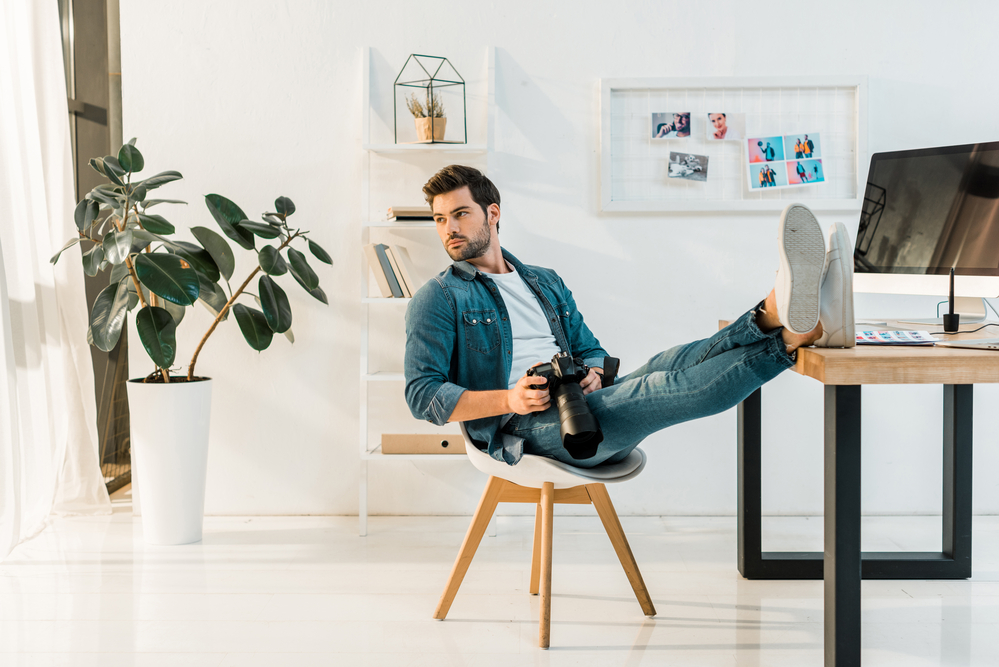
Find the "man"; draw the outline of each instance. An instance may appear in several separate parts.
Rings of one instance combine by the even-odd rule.
[[[775,151],[772,147],[770,142],[767,142],[766,146],[763,150],[764,157],[765,161],[773,161],[775,157]]]
[[[833,230],[828,257],[820,227],[808,208],[794,203],[783,211],[779,229],[780,266],[774,290],[759,304],[713,336],[659,353],[609,387],[602,388],[602,364],[608,355],[585,323],[572,294],[554,270],[524,264],[499,245],[500,195],[493,183],[476,169],[455,164],[439,171],[423,188],[437,225],[438,234],[453,264],[417,291],[406,311],[405,397],[414,416],[438,424],[463,421],[473,442],[496,459],[515,465],[524,453],[547,456],[585,468],[624,459],[645,437],[668,426],[727,410],[794,363],[798,346],[806,345],[852,346],[854,340],[852,306],[852,248],[840,222]],[[558,409],[553,404],[544,378],[526,375],[526,371],[563,350],[580,359],[591,369],[580,383],[589,408],[600,424],[605,438],[592,458],[574,460],[562,446]]]
[[[804,158],[810,158],[814,150],[814,145],[813,141],[809,139],[807,133],[804,137]]]
[[[654,138],[684,138],[689,137],[690,133],[689,121],[690,113],[673,113],[673,122],[668,124],[664,123],[659,125]]]

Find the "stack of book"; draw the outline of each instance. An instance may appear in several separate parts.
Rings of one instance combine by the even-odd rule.
[[[411,222],[428,222],[433,221],[432,212],[429,206],[390,206],[387,210],[387,214],[386,221]]]
[[[382,297],[389,298],[409,298],[422,286],[423,281],[418,278],[412,261],[406,249],[400,246],[381,244],[367,244],[364,248],[368,263],[373,273]]]

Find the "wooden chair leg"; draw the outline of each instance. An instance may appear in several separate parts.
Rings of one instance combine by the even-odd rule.
[[[536,504],[536,515],[534,533],[532,564],[530,584],[530,595],[537,595],[539,591],[541,553],[542,531],[542,512],[541,503]]]
[[[541,599],[539,625],[539,646],[544,649],[549,648],[550,642],[552,556],[553,526],[554,483],[545,481],[542,486],[540,503],[542,526],[540,564],[540,591]]]
[[[503,479],[496,477],[490,477],[488,481],[454,564],[446,586],[434,614],[434,619],[443,620],[446,616],[460,586],[493,514],[506,483]]]
[[[645,615],[650,617],[655,616],[656,612],[653,604],[618,517],[604,484],[600,483],[586,485],[587,492],[601,520]]]

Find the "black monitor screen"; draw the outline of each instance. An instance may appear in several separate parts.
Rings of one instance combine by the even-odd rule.
[[[855,272],[866,273],[947,274],[952,266],[959,275],[999,276],[999,142],[873,154],[855,248]]]

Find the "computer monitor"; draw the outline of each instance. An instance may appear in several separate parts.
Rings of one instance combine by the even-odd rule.
[[[872,155],[854,254],[854,292],[948,296],[950,268],[955,268],[955,296],[974,297],[975,311],[983,311],[981,298],[999,297],[999,142],[982,143],[879,153]],[[956,309],[969,313],[968,300]]]

